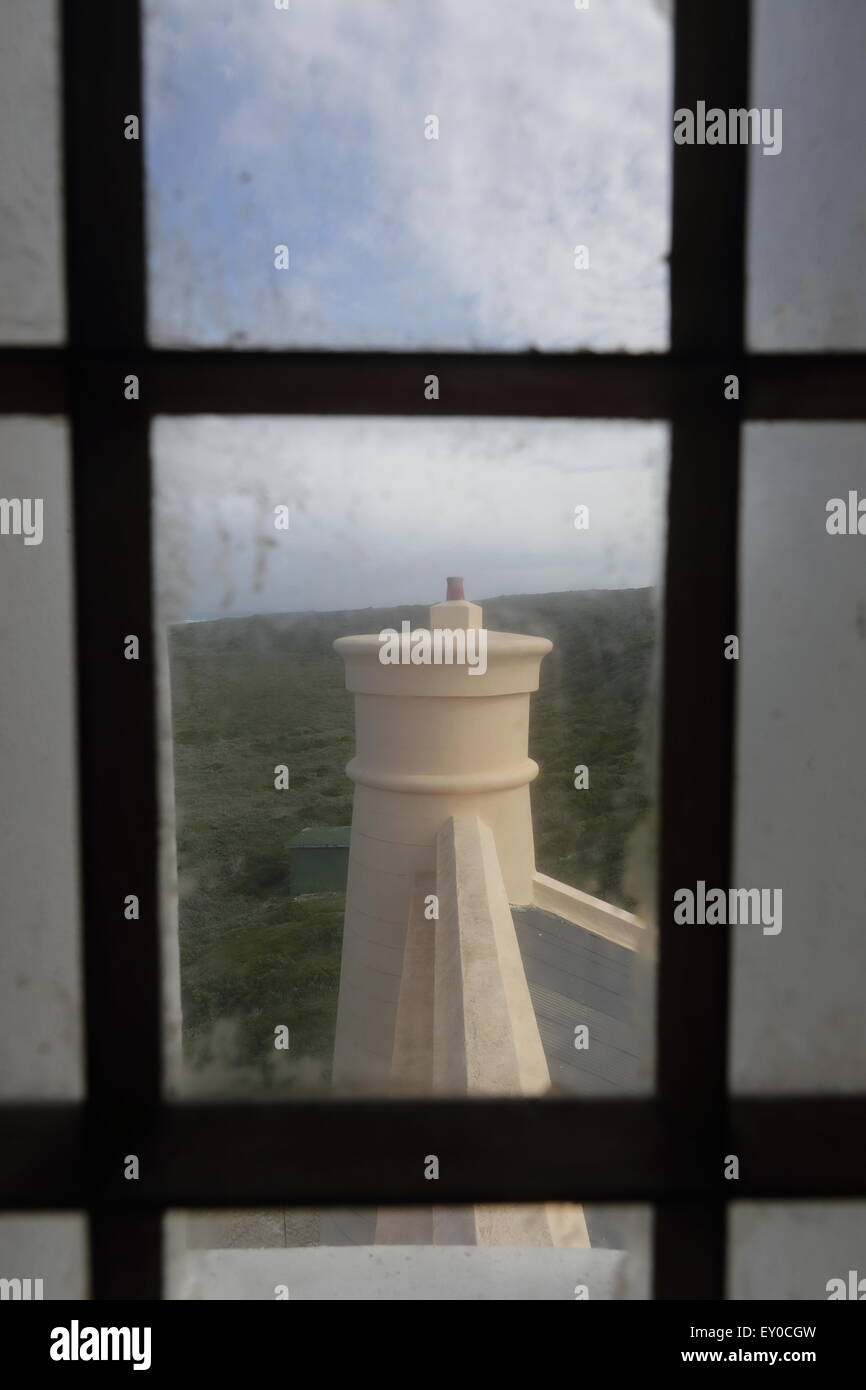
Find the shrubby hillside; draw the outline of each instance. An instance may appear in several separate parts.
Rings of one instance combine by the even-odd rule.
[[[343,895],[292,898],[286,845],[305,826],[342,826],[351,820],[352,787],[343,770],[353,751],[353,700],[344,687],[343,665],[330,646],[337,636],[427,622],[426,607],[396,608],[262,616],[178,625],[169,634],[175,755],[182,981],[186,1048],[206,1087],[315,1087],[328,1078],[339,974]],[[541,768],[532,790],[537,862],[542,871],[628,909],[636,906],[626,860],[631,835],[643,823],[646,857],[651,851],[653,781],[649,764],[654,706],[650,693],[655,627],[653,592],[646,589],[502,597],[483,600],[486,627],[550,637],[555,649],[542,663],[541,684],[532,704],[529,751]],[[279,1022],[291,1027],[289,1054],[273,1049],[273,1028]],[[290,766],[290,790],[275,792],[272,773],[277,762]],[[589,789],[573,787],[575,765],[589,767]]]

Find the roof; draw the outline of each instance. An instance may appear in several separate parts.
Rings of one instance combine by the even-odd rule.
[[[349,848],[351,826],[322,828],[305,828],[292,838],[289,843],[289,849]]]
[[[639,984],[635,977],[636,953],[540,908],[512,906],[511,910],[535,1013],[552,1083],[565,1091],[589,1097],[641,1091],[647,1085],[641,1069],[643,1047],[637,1024]],[[590,1045],[586,1050],[575,1049],[575,1025],[588,1025]]]

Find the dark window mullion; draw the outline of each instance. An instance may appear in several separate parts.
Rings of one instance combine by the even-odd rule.
[[[186,1104],[164,1106],[144,1146],[148,1201],[172,1207],[269,1206],[410,1203],[430,1204],[429,1188],[416,1161],[418,1150],[429,1151],[431,1138],[447,1142],[448,1159],[436,1189],[441,1202],[568,1200],[578,1191],[586,1201],[692,1201],[702,1195],[691,1147],[679,1144],[653,1100],[578,1101],[556,1098],[437,1102],[407,1101]],[[776,1200],[863,1198],[866,1167],[865,1096],[733,1097],[730,1104],[732,1148],[741,1158],[741,1179],[723,1190],[722,1197]],[[0,1208],[79,1209],[94,1193],[94,1179],[86,1161],[83,1107],[72,1104],[0,1105]],[[99,1199],[129,1206],[135,1199],[134,1185],[124,1182],[116,1167],[105,1173]],[[363,1155],[364,1162],[345,1162],[346,1155]]]
[[[124,118],[141,114],[140,17],[138,0],[70,2],[63,7],[65,203],[68,358],[67,392],[71,421],[75,540],[87,1084],[87,1164],[91,1184],[90,1221],[91,1291],[95,1300],[161,1297],[160,1212],[105,1205],[102,1197],[106,1180],[123,1173],[125,1157],[143,1149],[160,1097],[160,1005],[156,863],[157,831],[150,571],[150,490],[147,416],[138,403],[124,399],[125,360],[143,352],[145,279],[141,140],[125,139]],[[140,897],[140,920],[124,919],[124,898],[131,893]],[[134,633],[140,640],[139,660],[124,659],[124,638]],[[94,363],[110,354],[115,370],[102,374]],[[142,1193],[151,1175],[141,1173]]]
[[[658,1093],[670,1146],[692,1151],[705,1194],[691,1204],[658,1204],[654,1240],[654,1297],[661,1299],[720,1299],[724,1298],[726,1241],[723,1164],[728,1129],[727,1064],[729,940],[727,927],[678,925],[673,922],[673,893],[702,879],[711,887],[727,888],[730,882],[735,678],[736,663],[723,658],[724,637],[736,632],[737,544],[740,433],[737,404],[723,400],[723,375],[742,372],[747,149],[740,146],[674,146],[671,278],[671,351],[700,358],[728,358],[713,408],[675,417],[673,427],[664,605],[662,756],[662,851],[659,880]],[[747,105],[750,0],[735,0],[723,5],[676,4],[674,108],[695,109],[698,99],[725,109]]]
[[[695,414],[719,405],[719,382],[732,367],[730,354],[696,358],[680,354],[398,354],[265,352],[158,349],[101,356],[92,363],[97,389],[106,390],[124,370],[136,371],[147,383],[140,407],[149,414],[388,414],[515,415],[605,419],[658,419]],[[741,364],[741,418],[757,420],[866,420],[866,353],[772,353],[746,355]],[[57,413],[66,411],[65,353],[63,349],[0,347],[0,414]],[[418,387],[429,371],[441,376],[443,397],[432,407]]]

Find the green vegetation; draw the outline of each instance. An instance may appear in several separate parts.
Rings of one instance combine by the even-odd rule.
[[[304,826],[343,826],[351,820],[352,789],[344,770],[354,747],[352,698],[345,689],[343,665],[330,646],[337,636],[428,620],[425,607],[251,617],[177,626],[170,631],[184,1028],[188,1060],[199,1069],[203,1087],[291,1090],[320,1086],[328,1079],[338,990],[344,896],[337,894],[291,897],[288,843]],[[542,871],[628,909],[635,906],[625,865],[630,836],[651,811],[645,751],[651,746],[648,693],[654,638],[653,596],[649,589],[507,597],[483,601],[488,628],[548,636],[555,648],[542,664],[541,687],[532,704],[530,752],[541,768],[532,792],[537,862]],[[277,1023],[290,1026],[291,1049],[277,1053],[272,1042]],[[274,791],[274,766],[282,762],[290,767],[290,790]],[[574,766],[583,763],[591,770],[588,790],[574,790]]]

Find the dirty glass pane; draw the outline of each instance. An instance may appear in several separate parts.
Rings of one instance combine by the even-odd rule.
[[[48,344],[61,342],[65,330],[62,279],[62,221],[60,201],[59,28],[56,0],[31,0],[0,5],[0,167],[3,173],[0,185],[0,344]]]
[[[667,429],[659,424],[483,419],[290,418],[160,419],[155,422],[157,639],[161,678],[164,925],[171,1029],[187,1060],[181,1090],[410,1094],[521,1091],[601,1095],[645,1092],[652,1084],[658,592],[663,536]],[[464,1049],[474,1020],[510,1039],[506,1052]],[[461,983],[456,941],[476,962],[477,999]],[[446,577],[462,575],[466,597],[446,600]],[[416,632],[429,634],[412,656],[400,645]],[[453,645],[433,650],[437,631]]]
[[[504,12],[498,0],[440,0],[435,6],[416,0],[292,0],[291,9],[250,0],[147,0],[145,6],[146,138],[151,339],[161,344],[339,348],[562,348],[659,349],[667,346],[667,253],[669,249],[671,24],[665,0],[610,0],[578,10],[570,1],[526,0]]]
[[[0,592],[3,596],[0,648],[0,910],[3,932],[0,978],[0,1096],[4,1099],[75,1099],[82,1094],[78,844],[71,514],[65,422],[8,416],[0,421]]]
[[[19,1214],[0,1212],[0,1282],[0,1298],[4,1301],[54,1301],[87,1299],[89,1285],[86,1218],[80,1213],[35,1213]]]
[[[833,0],[832,4],[815,5],[811,0],[754,0],[751,106],[781,111],[781,150],[768,156],[758,144],[750,152],[749,175],[747,336],[751,348],[765,350],[866,348],[866,168],[862,155],[862,135],[866,114],[862,69],[866,55],[866,9],[860,0]]]
[[[366,1208],[320,1211],[312,1209],[168,1213],[164,1224],[167,1296],[174,1300],[404,1301],[545,1300],[583,1301],[648,1299],[649,1295],[651,1209],[639,1206],[618,1206],[615,1245],[597,1241],[592,1228],[592,1208],[565,1204],[441,1208]]]
[[[732,1085],[740,1092],[854,1092],[862,1090],[866,1064],[866,1019],[862,1000],[866,961],[863,904],[866,899],[866,857],[863,853],[863,828],[866,823],[866,755],[863,738],[863,692],[866,687],[866,593],[863,581],[866,540],[866,427],[859,424],[753,425],[746,430],[741,522],[740,627],[735,869],[737,886],[762,892],[760,925],[752,912],[734,931],[733,1008],[730,1064]]]
[[[866,1296],[866,1275],[863,1252],[866,1247],[866,1203],[859,1201],[799,1201],[795,1202],[741,1202],[730,1204],[728,1223],[728,1299],[745,1300],[862,1301]],[[785,1341],[784,1350],[804,1351],[815,1347],[809,1338]],[[760,1347],[766,1351],[769,1344],[765,1340]]]

